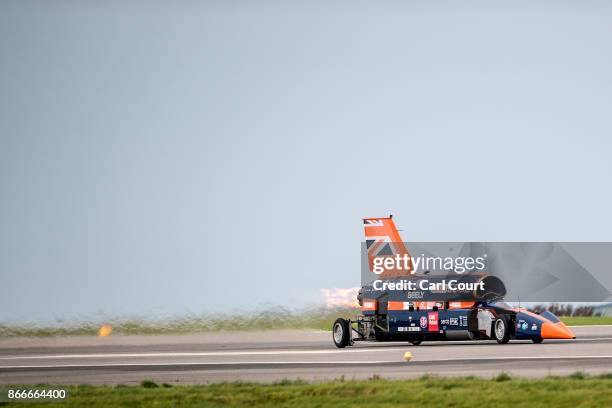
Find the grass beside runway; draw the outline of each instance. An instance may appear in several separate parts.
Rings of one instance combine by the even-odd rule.
[[[469,377],[461,378],[447,378],[427,376],[414,380],[391,381],[375,378],[365,381],[349,381],[339,380],[323,383],[308,383],[301,381],[284,381],[267,385],[248,383],[229,383],[194,386],[181,386],[159,385],[146,380],[141,386],[70,386],[68,400],[61,403],[44,403],[45,407],[94,407],[117,406],[144,407],[156,406],[213,407],[239,406],[260,407],[311,407],[334,406],[341,407],[374,406],[378,408],[403,406],[426,407],[470,407],[479,406],[512,407],[522,406],[537,407],[595,407],[612,406],[612,374],[591,377],[578,372],[568,377],[550,377],[542,379],[529,379],[513,378],[503,373],[490,380]],[[40,407],[39,402],[18,402],[4,405]]]
[[[330,331],[333,323],[337,317],[356,318],[358,310],[350,308],[329,309],[325,308],[320,308],[298,311],[288,309],[277,308],[273,309],[247,313],[240,315],[201,315],[164,319],[141,319],[137,318],[119,319],[110,319],[106,322],[62,324],[55,327],[0,325],[0,337],[42,337],[76,335],[97,335],[102,323],[110,324],[113,329],[112,334],[132,335],[183,334],[224,331],[271,330],[290,329],[309,329]],[[612,325],[612,316],[602,317],[577,317],[561,316],[560,320],[569,325]]]
[[[612,325],[612,316],[561,316],[560,318],[566,325],[571,326],[596,325]]]
[[[302,310],[295,310],[277,307],[239,314],[204,314],[162,319],[128,318],[110,318],[104,321],[94,323],[90,322],[63,322],[55,326],[25,325],[0,325],[0,337],[51,337],[77,335],[97,335],[102,324],[109,324],[112,328],[112,334],[133,335],[184,334],[226,331],[250,331],[297,329],[331,330],[332,324],[339,317],[354,318],[358,315],[359,311],[353,308],[339,308],[333,309],[321,307]]]

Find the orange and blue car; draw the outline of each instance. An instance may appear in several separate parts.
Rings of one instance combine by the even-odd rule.
[[[401,292],[395,291],[376,290],[372,285],[366,285],[359,290],[358,300],[362,314],[355,320],[339,318],[335,321],[332,328],[333,340],[336,346],[340,348],[352,345],[359,341],[404,341],[416,345],[424,341],[481,340],[494,340],[501,344],[507,344],[511,339],[522,340],[530,340],[537,344],[547,339],[575,339],[574,333],[550,311],[536,313],[523,308],[511,306],[499,297],[485,297],[461,301],[452,300],[440,301],[409,301]],[[394,253],[408,253],[401,239],[392,218],[364,218],[368,250],[376,250],[377,241],[393,245]],[[388,280],[400,278],[399,274],[387,276]]]

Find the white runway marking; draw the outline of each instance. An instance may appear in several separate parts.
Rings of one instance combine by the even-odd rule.
[[[575,356],[506,356],[462,358],[443,358],[437,359],[419,360],[415,355],[415,361],[424,362],[437,362],[441,361],[445,362],[460,361],[485,361],[489,360],[493,361],[502,360],[506,360],[510,361],[517,360],[549,360],[578,359],[612,359],[612,355],[590,355],[582,356],[579,355]]]
[[[357,361],[323,361],[319,362],[305,361],[272,361],[268,362],[264,361],[242,362],[237,361],[223,362],[197,362],[175,363],[105,363],[53,365],[36,365],[0,366],[0,370],[5,369],[12,369],[27,368],[31,369],[52,368],[70,368],[93,367],[131,367],[170,366],[194,366],[217,365],[285,365],[298,364],[309,365],[316,364],[335,365],[358,364],[370,364],[393,363],[397,360],[385,361],[365,361],[359,360]]]
[[[133,353],[75,354],[53,355],[10,356],[0,357],[0,360],[33,359],[50,359],[85,358],[113,358],[136,357],[203,357],[226,356],[244,356],[267,355],[288,355],[311,354],[336,354],[355,353],[383,351],[404,351],[406,348],[385,348],[380,347],[376,348],[335,349],[309,350],[296,350],[242,351],[226,351],[204,352],[170,352],[148,353]]]
[[[297,350],[275,350],[253,351],[222,351],[200,352],[161,352],[149,353],[145,352],[141,353],[100,353],[78,354],[36,355],[6,356],[1,356],[0,360],[32,360],[65,359],[102,358],[122,358],[155,357],[212,357],[227,356],[288,355],[344,354],[351,353],[369,353],[395,351],[419,350],[419,346],[406,345],[397,347],[362,347],[343,349]],[[612,337],[601,337],[597,338],[593,338],[558,340],[554,340],[556,344],[565,343],[583,342],[607,340],[612,340]],[[452,341],[447,342],[435,342],[437,344],[448,346],[458,346],[466,344],[475,344],[475,341]],[[485,341],[478,343],[482,345],[497,345],[492,341]],[[515,342],[528,343],[531,340],[520,340]],[[425,342],[429,345],[434,342]],[[555,344],[555,343],[545,343],[543,344]]]
[[[254,351],[224,351],[202,352],[167,352],[145,353],[100,353],[78,354],[38,355],[8,356],[1,356],[0,360],[45,359],[97,358],[163,357],[203,357],[226,356],[244,356],[267,355],[333,354],[396,351],[406,351],[406,347],[412,350],[418,350],[418,346],[413,346],[407,345],[402,347],[381,347],[338,349],[304,350],[276,350]],[[598,338],[571,339],[565,340],[553,340],[558,343],[565,342],[571,343],[574,342],[612,340],[612,337],[602,337]],[[443,343],[448,346],[467,344],[474,344],[474,341],[455,341]],[[488,344],[495,345],[495,342],[483,342],[479,344]],[[520,340],[520,342],[529,342],[529,340]],[[428,345],[434,342],[427,342]]]
[[[363,361],[362,360],[348,361],[323,361],[319,362],[307,361],[264,361],[242,362],[238,361],[220,362],[198,362],[176,363],[108,363],[74,364],[36,365],[0,366],[0,371],[3,369],[16,369],[75,368],[133,367],[184,366],[200,366],[233,365],[252,366],[261,365],[339,365],[355,364],[362,365],[372,365],[390,363],[402,363],[410,366],[410,362],[404,362],[399,358],[395,360]],[[521,356],[517,357],[513,356],[509,357],[481,357],[465,359],[460,358],[456,359],[450,358],[444,359],[415,360],[419,362],[427,362],[431,363],[438,362],[494,361],[505,360],[509,361],[524,360],[571,360],[594,359],[612,359],[612,355],[591,355],[587,356],[537,356],[531,357]]]

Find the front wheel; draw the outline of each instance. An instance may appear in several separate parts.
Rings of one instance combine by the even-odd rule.
[[[339,318],[334,322],[332,330],[333,334],[333,338],[335,345],[339,348],[343,348],[350,344],[350,332],[351,328],[348,320],[341,318]]]
[[[510,320],[507,315],[501,315],[494,321],[493,330],[493,334],[496,340],[500,344],[505,344],[509,342],[511,334],[510,331]]]

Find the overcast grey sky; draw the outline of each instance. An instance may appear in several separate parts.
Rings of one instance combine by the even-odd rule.
[[[571,241],[612,240],[611,192],[612,148],[612,5],[606,2],[472,2],[468,3],[327,1],[291,2],[174,2],[2,1],[0,11],[0,322],[82,318],[103,315],[159,315],[254,308],[264,302],[296,307],[320,300],[320,288],[358,286],[362,217],[394,214],[406,241]]]

